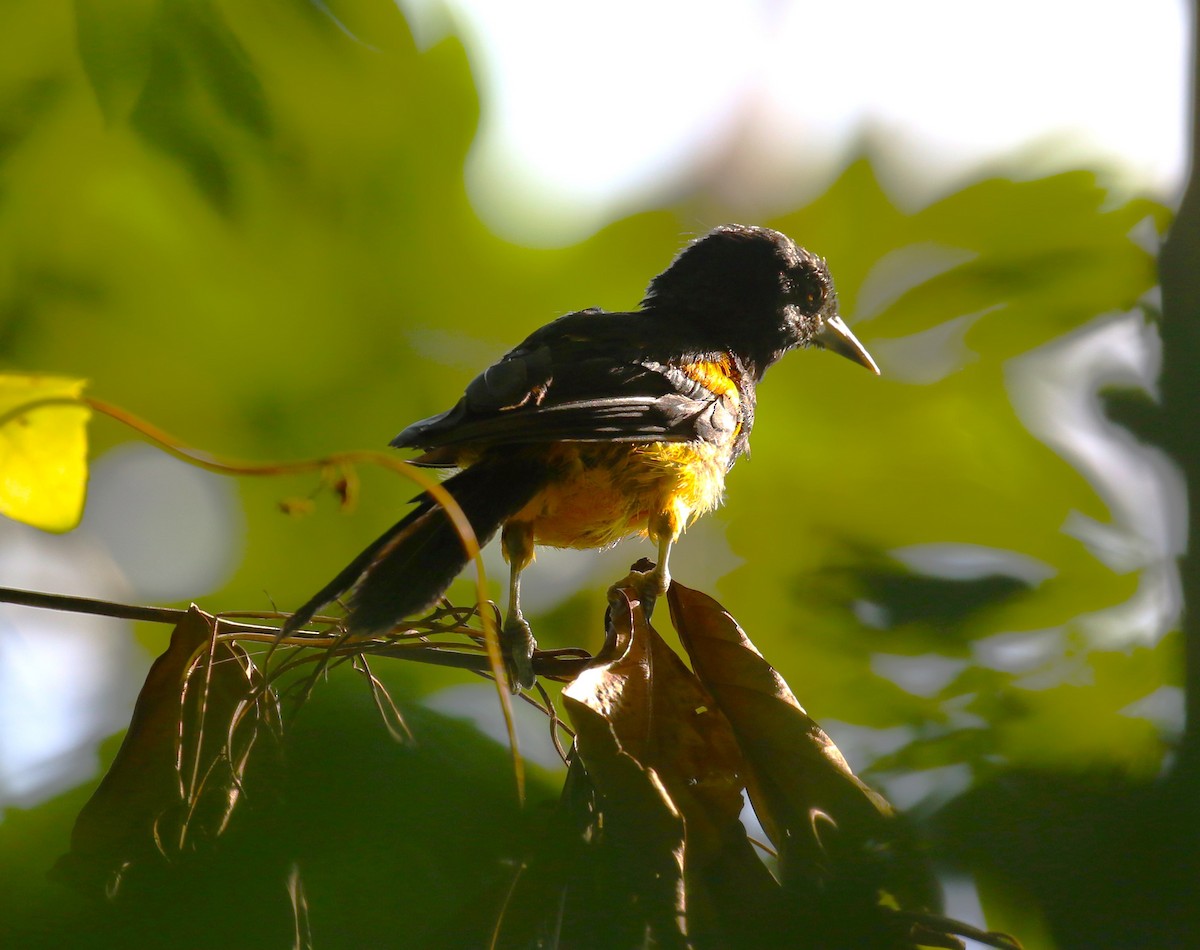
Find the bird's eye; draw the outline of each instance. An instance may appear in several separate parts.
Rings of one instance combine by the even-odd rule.
[[[811,313],[817,313],[824,301],[824,287],[817,281],[813,279],[800,281],[796,287],[797,295],[803,302],[805,311]]]

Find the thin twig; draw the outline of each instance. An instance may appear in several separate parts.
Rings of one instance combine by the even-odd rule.
[[[228,617],[240,614],[220,614],[222,633],[243,641],[331,650],[337,657],[367,653],[429,664],[482,672],[491,671],[487,653],[477,652],[480,647],[464,644],[455,646],[427,643],[403,643],[391,641],[359,641],[330,647],[329,638],[316,631],[301,631],[292,637],[280,638],[278,628],[264,625],[229,622]],[[188,616],[189,611],[185,609],[136,605],[67,595],[0,587],[0,602],[45,609],[130,620],[176,625]],[[570,651],[570,658],[555,662],[555,652],[548,654],[547,675],[563,676],[561,668],[584,662],[577,651]],[[464,630],[456,631],[447,626],[440,633],[469,633]],[[249,612],[240,612],[246,616],[254,616]]]
[[[180,609],[122,604],[88,598],[0,587],[0,603],[9,603],[39,608],[94,615],[130,620],[174,624],[181,622],[188,614],[188,610]]]

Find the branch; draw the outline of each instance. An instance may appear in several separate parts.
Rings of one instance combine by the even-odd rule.
[[[336,655],[371,654],[489,674],[493,668],[487,654],[449,645],[429,642],[425,639],[429,634],[454,633],[480,638],[484,635],[459,624],[453,627],[423,622],[408,626],[409,634],[366,640],[347,640],[343,635],[307,629],[289,637],[281,637],[278,627],[235,621],[232,617],[251,616],[263,619],[285,619],[288,614],[272,612],[212,615],[202,611],[216,623],[220,634],[251,642],[329,650]],[[190,614],[186,609],[127,604],[68,595],[0,587],[0,602],[43,609],[137,621],[177,625]],[[536,674],[558,680],[570,680],[592,661],[591,655],[582,649],[536,651],[533,663]]]

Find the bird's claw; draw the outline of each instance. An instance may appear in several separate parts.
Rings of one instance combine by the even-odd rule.
[[[670,577],[651,561],[644,558],[634,564],[628,579],[630,585],[636,592],[646,619],[650,619],[658,599],[665,594],[670,583]]]
[[[532,689],[536,682],[532,661],[537,645],[530,626],[522,615],[509,615],[505,620],[500,632],[500,642],[514,692],[524,689]]]

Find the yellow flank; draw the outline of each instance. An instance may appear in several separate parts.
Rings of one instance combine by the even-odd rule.
[[[606,547],[636,532],[678,536],[695,518],[721,504],[730,449],[704,443],[661,443],[637,444],[560,443],[551,449],[549,461],[560,474],[510,520],[515,523],[530,523],[536,543],[550,546],[582,548]]]
[[[687,377],[699,383],[711,392],[730,399],[735,413],[740,405],[740,397],[735,380],[732,376],[732,364],[726,359],[711,361],[682,364],[678,367]]]

